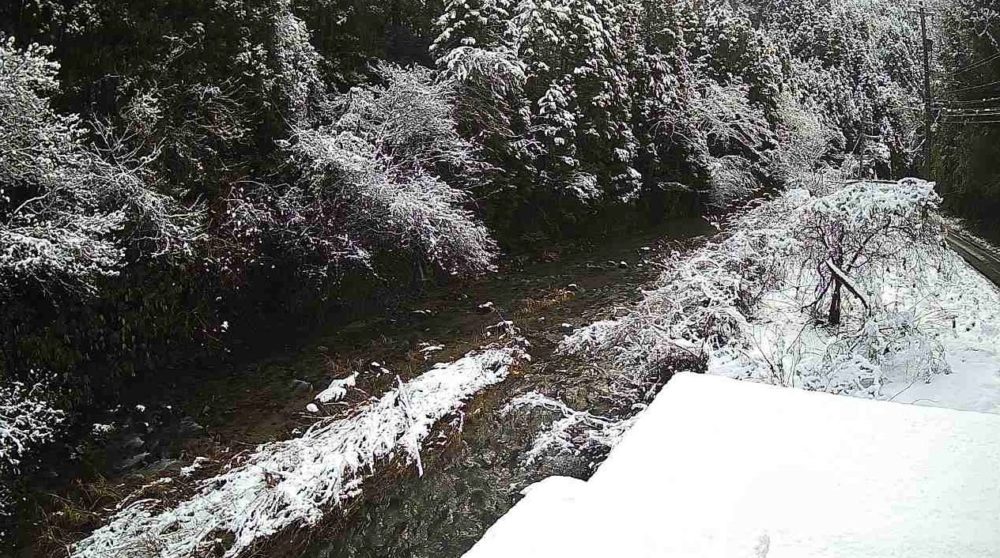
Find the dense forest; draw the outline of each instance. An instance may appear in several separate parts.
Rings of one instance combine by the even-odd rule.
[[[242,339],[260,339],[291,324],[314,324],[342,312],[370,311],[433,283],[461,282],[510,265],[514,254],[537,254],[552,244],[645,227],[674,216],[725,213],[753,198],[827,177],[893,179],[921,172],[923,74],[920,27],[907,2],[888,0],[216,0],[5,0],[0,3],[0,380],[0,468],[10,515],[35,452],[148,376],[229,358]],[[997,10],[990,1],[958,0],[955,13],[941,18],[935,65],[937,97],[933,169],[953,210],[982,219],[1000,210],[1000,173],[991,165],[998,146],[992,122],[991,90],[976,85],[1000,79],[1000,60],[978,63],[996,52]]]
[[[997,153],[998,130],[997,125],[997,84],[1000,74],[997,52],[1000,45],[997,41],[1000,25],[997,3],[988,1],[961,1],[955,3],[952,10],[941,14],[943,31],[933,95],[936,142],[934,146],[934,174],[941,184],[948,204],[956,213],[980,222],[984,233],[994,236],[1000,233],[996,219],[1000,206],[1000,176],[993,163]]]

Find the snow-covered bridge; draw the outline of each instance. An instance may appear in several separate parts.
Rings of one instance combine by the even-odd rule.
[[[745,557],[749,558],[862,557],[983,557],[1000,555],[1000,416],[844,397],[683,373],[672,380],[589,482],[555,476],[530,487],[525,498],[494,525],[465,558],[552,557]]]

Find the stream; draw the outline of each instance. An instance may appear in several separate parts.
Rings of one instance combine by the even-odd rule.
[[[614,419],[635,412],[612,391],[615,372],[609,365],[555,353],[560,340],[575,328],[617,315],[640,297],[642,288],[658,276],[660,255],[690,246],[693,239],[716,232],[705,220],[694,218],[673,220],[645,233],[609,239],[600,246],[566,255],[546,254],[544,260],[458,286],[442,287],[386,313],[322,332],[256,360],[218,371],[207,379],[191,373],[156,388],[146,401],[133,400],[122,405],[131,415],[116,418],[117,431],[100,451],[102,458],[88,477],[78,478],[43,502],[38,540],[23,556],[42,555],[50,548],[63,547],[103,523],[109,510],[126,495],[164,476],[174,476],[197,458],[202,465],[192,481],[219,472],[230,459],[256,445],[297,435],[317,419],[305,408],[330,381],[360,371],[357,386],[332,414],[349,414],[354,407],[431,368],[435,362],[448,362],[490,342],[489,327],[510,319],[530,344],[531,362],[468,402],[453,433],[432,438],[423,455],[423,476],[411,471],[383,475],[377,470],[359,498],[330,513],[331,520],[309,533],[299,534],[294,548],[306,548],[303,558],[378,557],[458,557],[470,548],[492,523],[512,507],[524,487],[552,474],[588,478],[607,450],[587,442],[532,451],[536,437],[565,415],[565,409],[525,406],[510,410],[506,406],[519,395],[537,393],[565,404],[568,408]],[[290,556],[278,547],[274,556]]]
[[[715,231],[702,220],[675,221],[652,233],[613,241],[599,249],[487,281],[475,300],[489,296],[502,317],[511,319],[530,343],[531,364],[468,406],[461,433],[444,454],[436,456],[421,478],[414,475],[400,479],[389,489],[366,497],[350,520],[328,534],[317,537],[303,558],[419,557],[436,558],[458,557],[468,550],[496,520],[515,504],[523,488],[550,475],[561,475],[587,478],[605,455],[604,448],[556,447],[532,456],[534,439],[564,414],[551,409],[528,406],[509,410],[506,405],[519,395],[535,392],[562,402],[572,409],[610,417],[629,412],[612,395],[614,372],[603,364],[555,353],[559,341],[574,328],[613,316],[638,299],[642,288],[658,275],[657,255],[687,246],[686,240]],[[440,335],[432,335],[436,341],[447,343]]]

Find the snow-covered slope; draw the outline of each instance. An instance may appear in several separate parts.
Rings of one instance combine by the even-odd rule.
[[[465,558],[554,557],[745,557],[750,558],[867,557],[986,557],[1000,554],[1000,416],[852,398],[691,374],[679,374],[668,384],[589,482],[555,476],[528,488],[526,498],[495,524]]]

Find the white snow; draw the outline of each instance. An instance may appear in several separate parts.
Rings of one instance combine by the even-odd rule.
[[[1000,412],[1000,291],[953,252],[942,246],[942,222],[935,217],[933,184],[906,178],[895,184],[852,183],[824,195],[793,189],[737,218],[727,234],[691,252],[668,259],[661,279],[630,312],[614,320],[599,321],[565,338],[560,349],[571,353],[611,355],[623,372],[623,383],[640,385],[659,371],[694,357],[703,358],[710,374],[839,394],[982,412]],[[842,324],[834,326],[827,324],[831,276],[838,276],[844,286]],[[845,253],[862,255],[834,265],[827,244],[843,232]]]
[[[419,351],[423,356],[424,360],[428,360],[432,357],[434,352],[440,352],[446,348],[442,345],[437,345],[423,344],[426,345],[419,349]]]
[[[833,331],[812,327],[796,299],[783,291],[765,296],[755,314],[754,322],[743,325],[742,334],[749,341],[750,349],[723,348],[709,356],[709,373],[843,394],[970,411],[1000,413],[1000,292],[984,277],[978,274],[954,253],[944,253],[937,269],[920,271],[920,286],[914,286],[914,272],[895,270],[885,273],[880,290],[874,292],[882,307],[892,310],[885,318],[869,320],[868,331]],[[787,374],[787,379],[773,380],[772,362]],[[878,360],[866,358],[877,347]]]
[[[349,388],[355,387],[358,373],[356,372],[351,375],[342,379],[333,380],[328,388],[319,393],[315,396],[315,400],[321,403],[330,403],[342,400],[347,394]]]
[[[138,500],[118,511],[107,524],[73,547],[72,557],[100,558],[217,556],[232,557],[244,555],[248,549],[285,530],[316,525],[331,509],[359,493],[363,479],[373,474],[376,466],[397,457],[421,470],[419,449],[437,421],[460,408],[466,398],[506,377],[510,367],[525,355],[518,346],[485,349],[448,364],[440,365],[376,399],[350,418],[318,422],[299,438],[261,445],[252,455],[222,474],[202,481],[198,493],[174,506],[154,499]]]
[[[180,476],[184,478],[192,476],[206,464],[210,462],[208,458],[201,456],[196,457],[192,464],[181,468],[180,472]]]
[[[738,557],[742,558],[877,557],[934,558],[996,556],[1000,545],[1000,416],[867,400],[691,374],[679,374],[670,382],[588,482],[554,476],[528,488],[526,497],[493,526],[465,558],[596,557]]]

